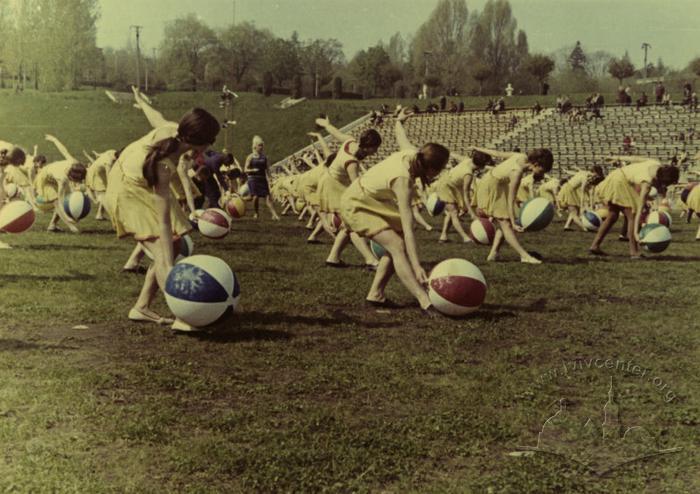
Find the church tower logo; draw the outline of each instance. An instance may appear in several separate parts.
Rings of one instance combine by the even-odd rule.
[[[569,459],[586,467],[591,473],[602,476],[624,465],[645,460],[650,458],[679,452],[683,448],[659,448],[654,437],[641,426],[628,426],[624,421],[623,409],[618,400],[613,378],[611,377],[606,401],[602,408],[602,420],[590,418],[582,422],[568,413],[564,399],[559,399],[559,408],[553,415],[546,419],[538,435],[536,446],[518,446],[518,451],[512,452],[511,456],[521,456],[535,454],[549,454]]]

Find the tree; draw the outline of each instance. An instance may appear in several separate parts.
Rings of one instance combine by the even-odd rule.
[[[691,61],[688,67],[691,72],[700,77],[700,57],[698,57]]]
[[[589,74],[594,78],[601,79],[607,76],[609,63],[613,56],[613,55],[605,51],[599,50],[590,54],[587,58],[586,68]]]
[[[331,81],[333,74],[337,67],[344,62],[344,55],[342,49],[342,44],[336,39],[330,39],[324,40],[319,39],[308,42],[301,50],[301,60],[302,64],[314,82],[314,98],[319,96],[320,87]]]
[[[524,65],[525,70],[538,80],[541,89],[544,85],[544,84],[550,73],[554,70],[555,64],[554,60],[547,56],[538,54],[534,54],[528,58]]]
[[[257,29],[251,22],[244,22],[227,27],[219,35],[220,57],[226,73],[233,78],[236,84],[240,84],[245,75],[260,63],[266,44],[274,37],[270,31]]]
[[[528,60],[529,52],[529,47],[526,33],[522,30],[519,30],[518,32],[516,44],[515,49],[515,55],[513,61],[512,67],[512,71],[516,71]]]
[[[190,89],[196,91],[199,83],[204,80],[206,63],[217,47],[218,40],[213,30],[205,24],[194,14],[188,14],[187,16],[176,19],[166,24],[164,32],[164,38],[160,48],[161,60],[171,76],[170,80],[177,79],[189,86]]]
[[[406,64],[407,60],[406,43],[400,33],[398,32],[391,36],[387,45],[386,46],[382,45],[389,56],[392,63],[396,66],[401,68]]]
[[[381,45],[378,45],[361,51],[354,57],[350,64],[353,75],[357,78],[364,90],[364,95],[374,95],[380,90],[386,90],[396,82],[396,76],[397,72],[390,68],[392,65],[389,56]]]
[[[479,94],[481,97],[483,90],[484,82],[489,79],[492,75],[491,69],[486,65],[482,63],[477,63],[472,69],[472,78],[478,82],[479,86]]]
[[[414,77],[418,80],[423,79],[429,62],[425,53],[431,53],[431,60],[440,61],[429,66],[430,75],[434,75],[440,78],[447,88],[460,86],[466,76],[467,68],[465,62],[468,56],[468,41],[469,37],[468,26],[468,12],[465,0],[440,0],[427,21],[420,26],[411,45],[410,63],[414,72]]]
[[[621,59],[614,58],[610,60],[608,68],[610,75],[618,80],[620,85],[623,85],[623,80],[634,75],[635,71],[635,67],[630,60],[627,51]]]
[[[512,10],[508,0],[488,0],[483,11],[479,16],[477,25],[472,32],[471,52],[474,57],[483,61],[490,70],[490,78],[494,87],[500,87],[505,79],[510,73],[517,57],[515,34],[518,22],[512,17]],[[521,47],[525,48],[522,44],[525,40],[521,39]]]
[[[297,38],[294,34],[289,40],[278,38],[274,38],[266,45],[261,65],[263,70],[271,73],[279,85],[284,85],[284,83],[293,79],[295,75],[301,73],[300,51],[301,47]]]
[[[587,59],[585,54],[581,46],[580,41],[577,41],[575,46],[568,58],[568,62],[572,70],[585,70],[586,66]]]

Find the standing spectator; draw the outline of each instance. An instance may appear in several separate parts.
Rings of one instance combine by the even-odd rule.
[[[625,99],[624,104],[627,106],[631,105],[632,101],[632,97],[631,90],[630,86],[627,86],[624,91],[625,97]]]
[[[452,113],[456,113],[458,110],[457,104],[453,101],[451,101],[449,111]]]
[[[540,101],[536,101],[535,105],[532,108],[532,113],[533,115],[537,115],[542,111],[542,107],[539,102]]]
[[[548,93],[550,87],[548,83],[546,82],[545,81],[542,85],[542,95],[546,96]]]
[[[684,105],[690,105],[692,94],[692,87],[690,83],[686,82],[683,87],[683,99],[681,104]]]
[[[697,111],[698,107],[698,99],[697,94],[696,92],[692,92],[690,100],[689,109],[691,111]]]
[[[439,102],[440,110],[443,111],[446,109],[447,101],[445,95],[442,95],[439,100]]]
[[[666,107],[669,108],[672,106],[672,101],[670,93],[664,92],[663,97],[662,95],[661,105]]]
[[[464,112],[465,106],[463,101],[460,101],[458,105],[458,112]]]
[[[641,96],[637,100],[636,105],[636,109],[639,111],[641,107],[645,107],[647,104],[648,100],[647,96],[645,92],[642,92]]]
[[[508,130],[514,130],[518,122],[518,119],[516,115],[514,113],[511,118],[509,123]]]
[[[618,95],[617,102],[621,105],[625,103],[626,99],[626,95],[625,90],[622,86],[618,86]]]
[[[656,103],[658,104],[662,104],[663,98],[665,94],[665,88],[663,84],[659,81],[656,86],[655,89]]]
[[[623,150],[623,154],[627,155],[631,154],[634,143],[632,139],[629,135],[628,135],[624,137],[622,146]]]

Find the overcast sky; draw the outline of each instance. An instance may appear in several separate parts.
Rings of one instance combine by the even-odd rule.
[[[143,25],[142,43],[148,53],[161,42],[164,22],[192,12],[212,27],[222,27],[233,22],[251,21],[258,27],[268,28],[278,36],[287,37],[296,30],[302,39],[315,38],[336,38],[341,40],[348,60],[358,51],[388,38],[394,33],[411,34],[426,20],[438,0],[100,0],[102,16],[98,24],[98,46],[122,47],[127,42],[130,25]],[[655,62],[660,56],[668,67],[682,68],[694,57],[700,56],[700,0],[510,0],[519,27],[527,32],[531,51],[549,53],[580,40],[585,51],[607,50],[618,56],[628,50],[635,66],[643,66],[642,42],[651,44],[649,60]],[[470,12],[482,9],[487,0],[466,0]]]

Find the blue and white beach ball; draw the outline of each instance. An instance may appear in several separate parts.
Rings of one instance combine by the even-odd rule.
[[[203,327],[216,322],[234,311],[237,307],[240,295],[240,288],[237,278],[227,263],[216,257],[205,255],[194,255],[186,258],[178,262],[170,272],[166,281],[165,294],[166,301],[173,314],[185,322],[196,327]]]
[[[554,216],[555,212],[553,204],[545,198],[541,197],[537,197],[529,200],[524,203],[521,209],[519,217],[520,225],[527,231],[538,231],[547,227],[551,222]]]
[[[71,218],[76,221],[81,220],[89,214],[91,207],[91,202],[88,196],[84,192],[75,191],[65,196],[63,205],[65,213]]]
[[[445,203],[439,199],[438,194],[435,192],[429,195],[425,203],[426,209],[431,216],[439,216],[443,212],[445,207]]]

